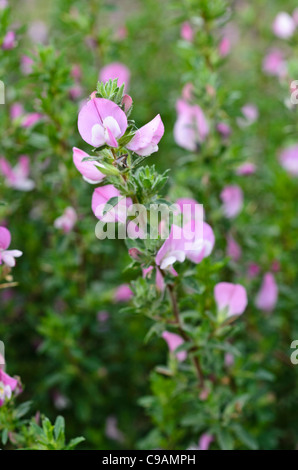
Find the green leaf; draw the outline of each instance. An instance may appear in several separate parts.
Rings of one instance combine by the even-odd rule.
[[[64,437],[65,426],[65,422],[63,417],[62,416],[58,416],[56,419],[54,427],[54,435],[56,440],[62,439],[61,438],[62,435]]]
[[[216,434],[217,434],[218,442],[221,449],[222,450],[233,450],[234,448],[234,441],[233,437],[231,433],[225,429],[221,429],[219,430],[218,430]]]
[[[237,424],[233,424],[232,427],[233,430],[240,441],[251,450],[258,450],[258,444],[257,442],[252,435],[245,430],[241,425]]]
[[[104,215],[115,207],[123,198],[124,197],[119,196],[115,196],[108,200],[104,207],[103,211],[103,215]]]

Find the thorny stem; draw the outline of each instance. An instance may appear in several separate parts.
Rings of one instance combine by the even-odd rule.
[[[168,284],[167,286],[172,305],[174,314],[178,327],[180,334],[185,341],[189,342],[190,340],[189,336],[184,332],[180,317],[178,304],[174,286],[173,284]],[[193,356],[192,359],[196,372],[200,388],[204,389],[204,377],[201,366],[198,356]],[[197,347],[193,347],[190,352],[197,352]]]

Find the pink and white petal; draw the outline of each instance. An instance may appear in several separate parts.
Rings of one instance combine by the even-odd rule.
[[[5,250],[10,246],[11,240],[11,235],[9,230],[5,227],[1,226],[0,229],[0,250]]]

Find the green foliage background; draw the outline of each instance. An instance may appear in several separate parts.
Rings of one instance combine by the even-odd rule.
[[[49,2],[12,2],[11,13],[1,13],[1,39],[12,23],[17,30],[17,48],[0,52],[0,75],[6,86],[6,105],[0,106],[1,154],[14,164],[21,154],[29,155],[36,188],[28,194],[1,186],[0,220],[6,220],[13,237],[13,247],[25,252],[12,273],[17,283],[10,298],[0,291],[0,338],[5,342],[8,373],[20,375],[26,388],[20,398],[33,400],[32,412],[40,410],[53,420],[58,413],[54,398],[58,392],[68,398],[67,407],[61,411],[66,419],[68,436],[82,435],[87,439],[80,447],[91,449],[136,448],[186,448],[197,441],[201,433],[210,430],[217,436],[212,448],[293,449],[297,444],[297,368],[290,363],[290,343],[298,338],[297,263],[298,258],[297,179],[291,178],[280,168],[277,156],[282,147],[297,140],[297,109],[288,109],[283,102],[290,95],[287,84],[262,74],[262,59],[269,48],[277,44],[285,49],[292,78],[297,79],[298,35],[287,44],[275,38],[271,30],[272,21],[280,10],[292,12],[296,4],[291,0],[228,2],[217,0],[155,0],[113,1],[53,0]],[[206,341],[209,325],[206,317],[194,334],[204,344],[203,363],[209,374],[218,377],[207,400],[200,400],[196,389],[186,384],[186,371],[167,361],[167,347],[163,340],[155,336],[143,342],[153,322],[134,308],[121,311],[122,306],[114,301],[115,290],[119,284],[136,279],[141,273],[126,269],[130,262],[125,245],[120,241],[97,241],[94,231],[96,222],[89,206],[93,189],[82,180],[72,162],[72,146],[88,150],[77,131],[78,100],[70,100],[69,91],[74,84],[70,71],[74,63],[82,67],[83,98],[95,89],[100,68],[111,61],[121,61],[131,69],[130,93],[134,100],[133,116],[139,128],[160,112],[165,126],[165,134],[158,153],[148,158],[148,165],[155,164],[159,171],[171,169],[167,190],[171,200],[189,196],[204,204],[205,211],[216,236],[216,246],[212,256],[193,269],[191,279],[184,267],[179,267],[186,290],[181,293],[181,309],[201,314],[214,308],[212,289],[217,280],[243,283],[248,291],[249,307],[233,331],[233,338],[219,346],[217,341]],[[191,155],[174,143],[175,104],[184,84],[190,81],[195,85],[196,98],[211,122],[212,133],[200,152]],[[278,304],[271,316],[255,309],[254,300],[262,277],[250,281],[246,275],[249,262],[259,262],[263,273],[269,269],[275,259],[281,263],[276,277],[280,291]],[[232,183],[240,184],[245,194],[245,208],[233,224],[222,217],[219,194],[224,186]],[[231,19],[240,36],[226,61],[215,58],[218,39],[225,19]],[[25,129],[11,122],[8,109],[16,101],[22,102],[27,112],[38,111],[46,118],[31,129]],[[196,22],[201,13],[207,15],[210,32],[199,28],[193,45],[180,39],[181,22],[191,19]],[[73,231],[67,235],[56,230],[52,222],[71,204],[80,218]],[[261,116],[253,126],[241,130],[235,123],[242,106],[248,102],[255,103]],[[34,45],[26,33],[32,21],[37,19],[46,22],[49,38],[45,45]],[[244,251],[241,261],[236,264],[226,258],[226,233],[231,230]],[[119,444],[104,433],[108,416],[115,416],[125,439]],[[235,176],[235,168],[247,158],[257,164],[258,172],[251,178]],[[221,119],[227,120],[234,131],[228,143],[223,145],[214,125]],[[20,57],[29,53],[34,57],[33,73],[26,77],[20,72]],[[224,354],[229,348],[234,353],[239,352],[231,374],[223,366]],[[151,299],[147,284],[139,281],[137,297]],[[97,322],[97,311],[107,310],[111,316],[104,327]],[[128,37],[119,41],[116,30],[125,23]],[[216,97],[206,93],[206,84],[214,86]],[[167,365],[170,378],[155,367]],[[97,45],[92,49],[85,40],[91,37]]]

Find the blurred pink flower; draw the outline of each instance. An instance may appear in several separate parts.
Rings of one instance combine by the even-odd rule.
[[[122,197],[118,204],[116,205],[104,215],[103,214],[106,203],[113,197],[121,197],[121,192],[111,184],[96,188],[93,193],[92,200],[92,210],[95,216],[100,220],[104,222],[116,222],[125,223],[127,218],[127,208],[132,204],[132,200],[130,198]]]
[[[130,72],[128,68],[123,64],[119,62],[114,62],[107,65],[101,69],[99,76],[99,81],[106,82],[111,79],[112,80],[118,79],[117,83],[119,87],[123,84],[125,84],[124,90],[127,91],[129,87],[130,79]]]
[[[115,293],[115,297],[114,297],[116,302],[126,302],[130,300],[133,295],[133,293],[129,286],[129,284],[122,284],[116,289]]]
[[[209,450],[209,448],[210,444],[214,441],[214,437],[212,435],[205,433],[200,437],[199,442],[199,450]]]
[[[21,124],[23,128],[24,127],[27,128],[32,126],[38,122],[43,118],[42,114],[35,112],[31,112],[33,113],[27,113],[24,117]]]
[[[97,319],[99,323],[103,323],[107,322],[107,319],[108,321],[110,315],[109,312],[105,311],[99,311],[97,314]]]
[[[217,131],[223,136],[221,137],[228,138],[231,134],[231,129],[229,125],[223,122],[221,122],[217,124]]]
[[[245,288],[239,284],[234,284],[225,282],[221,282],[216,285],[214,289],[214,295],[217,306],[218,313],[224,313],[226,318],[227,318],[243,314],[246,308],[247,304],[247,296]]]
[[[97,184],[101,182],[105,176],[100,170],[101,164],[96,161],[81,161],[85,158],[89,157],[89,155],[81,149],[74,147],[73,150],[73,161],[77,169],[82,175],[85,181],[91,184]]]
[[[295,8],[293,12],[292,17],[297,27],[298,23],[298,8]]]
[[[176,104],[177,118],[174,128],[174,138],[177,144],[183,148],[191,151],[195,151],[200,143],[205,140],[209,132],[209,126],[202,110],[198,105],[189,105],[186,101],[179,99]]]
[[[219,53],[221,57],[225,57],[229,54],[231,49],[231,45],[230,41],[228,37],[223,37],[219,45]]]
[[[289,147],[283,150],[280,155],[280,162],[282,166],[287,172],[293,176],[298,176],[298,146],[297,144]]]
[[[58,229],[61,229],[64,233],[68,233],[72,230],[74,226],[77,221],[77,215],[75,209],[71,207],[67,207],[62,215],[55,220],[54,223],[54,227]]]
[[[9,248],[11,241],[11,235],[9,230],[5,227],[0,227],[0,266],[3,263],[10,267],[14,267],[15,265],[15,258],[22,256],[22,252],[18,250],[7,250],[7,248]]]
[[[274,260],[273,261],[271,267],[272,272],[279,272],[281,268],[280,261],[276,259]]]
[[[223,203],[223,212],[227,218],[233,218],[237,216],[241,211],[243,207],[243,193],[241,188],[237,185],[233,185],[229,186],[226,186],[221,193],[220,197]]]
[[[280,38],[284,39],[288,39],[294,34],[296,27],[296,25],[294,19],[286,12],[281,12],[279,13],[278,13],[273,23],[272,28],[275,35]]]
[[[83,92],[82,88],[80,84],[75,84],[74,86],[70,88],[69,93],[69,95],[72,100],[76,100],[80,97],[81,97]]]
[[[255,173],[256,169],[256,165],[253,163],[249,162],[245,162],[239,166],[238,167],[236,171],[236,174],[242,176],[247,176]]]
[[[13,104],[12,105],[10,108],[10,117],[12,121],[13,121],[19,118],[24,115],[24,109],[22,104],[18,102],[17,102]]]
[[[34,62],[32,58],[26,55],[22,55],[21,58],[21,70],[24,75],[28,75],[32,72],[33,64]]]
[[[79,112],[78,121],[78,129],[81,136],[86,142],[94,147],[99,147],[106,144],[112,147],[118,147],[117,139],[123,136],[127,127],[127,118],[125,114],[117,104],[109,100],[101,98],[93,98],[86,103]]]
[[[72,79],[73,77],[75,81],[78,82],[81,80],[82,75],[81,66],[78,64],[74,64],[71,69],[71,73]]]
[[[109,416],[106,421],[105,429],[105,433],[108,438],[117,442],[122,443],[124,442],[125,438],[123,432],[118,429],[118,425],[117,418],[113,416]]]
[[[5,401],[10,399],[12,395],[12,393],[16,388],[18,384],[17,380],[11,377],[2,370],[0,368],[0,407],[3,405]]]
[[[228,235],[227,238],[227,256],[229,256],[232,260],[236,262],[240,259],[242,255],[242,251],[240,246],[239,245],[231,235]]]
[[[287,72],[287,64],[284,58],[284,55],[282,51],[276,48],[275,48],[268,52],[268,54],[264,57],[263,64],[263,70],[266,74],[276,76],[281,78],[286,76]]]
[[[264,275],[261,287],[256,298],[256,306],[261,310],[267,312],[271,312],[274,308],[276,304],[278,296],[278,287],[276,283],[275,279],[272,273],[268,272]]]
[[[28,29],[28,34],[31,40],[35,43],[39,43],[43,44],[47,41],[48,35],[48,28],[45,22],[41,20],[36,20],[31,22]]]
[[[194,37],[194,32],[192,27],[190,23],[186,21],[187,22],[182,23],[180,33],[182,39],[188,42],[192,42]]]
[[[237,120],[239,127],[246,127],[251,125],[255,122],[256,122],[259,116],[259,112],[257,107],[253,104],[247,103],[249,104],[247,104],[241,108],[241,110],[243,117],[239,117]]]
[[[2,10],[8,7],[8,1],[6,0],[0,0],[0,10]]]
[[[128,34],[127,29],[125,25],[118,27],[117,31],[116,32],[116,38],[120,41],[124,40],[125,38],[126,40],[127,34]]]
[[[247,273],[248,275],[251,279],[256,277],[260,272],[260,268],[258,264],[254,263],[250,263],[248,267]]]
[[[233,366],[234,362],[235,362],[234,355],[231,353],[226,353],[225,355],[224,362],[226,367],[229,367]]]
[[[5,36],[2,43],[2,49],[4,50],[8,50],[13,49],[16,45],[16,36],[14,32],[12,31],[8,31]]]
[[[28,156],[23,155],[19,157],[17,165],[13,167],[10,164],[4,157],[0,157],[0,172],[5,178],[5,182],[6,186],[22,191],[28,191],[32,190],[35,186],[34,181],[28,178],[30,171],[30,165]]]
[[[191,102],[193,98],[193,93],[194,87],[192,83],[186,83],[183,88],[182,91],[182,99],[188,102]]]
[[[155,118],[145,125],[139,129],[137,131],[132,139],[126,146],[130,150],[136,153],[141,156],[148,156],[157,151],[158,151],[158,144],[162,137],[164,133],[164,127],[163,123],[159,114]]]
[[[162,337],[166,342],[171,353],[174,353],[179,362],[183,362],[186,358],[187,357],[187,353],[186,351],[182,351],[175,353],[175,350],[184,343],[184,342],[183,338],[178,335],[177,334],[166,331],[162,332]]]

